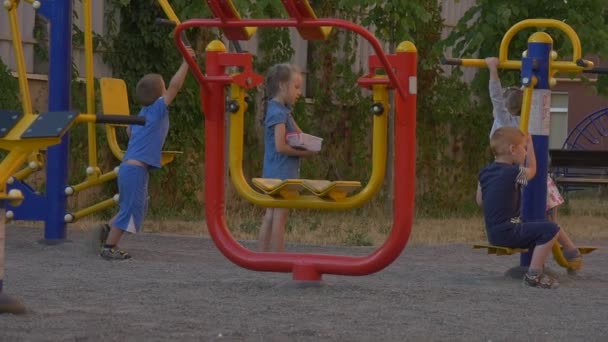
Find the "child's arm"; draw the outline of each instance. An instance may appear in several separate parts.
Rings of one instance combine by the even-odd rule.
[[[185,60],[183,60],[179,68],[175,74],[171,79],[168,87],[163,97],[166,105],[169,106],[173,101],[182,87],[188,72],[189,67]],[[190,54],[194,57],[194,53],[191,48],[187,48]]]
[[[532,139],[531,135],[528,134],[526,138],[527,156],[526,163],[526,167],[527,179],[530,180],[535,176],[536,172],[536,160],[534,148]]]
[[[480,184],[478,181],[478,184],[476,194],[476,203],[481,207],[483,203],[482,200],[482,193]]]
[[[498,58],[494,57],[490,57],[485,59],[487,65],[490,73],[489,88],[489,92],[491,100],[493,107],[493,116],[495,120],[497,120],[500,125],[503,126],[510,122],[512,117],[506,108],[504,101],[502,86],[500,80],[498,73],[497,67],[499,63]]]
[[[316,152],[305,150],[299,150],[294,148],[287,143],[285,138],[286,132],[285,124],[279,123],[274,126],[275,140],[275,145],[278,153],[279,153],[291,156],[298,156],[302,157],[307,156],[314,155]]]
[[[293,120],[294,125],[297,133],[303,133],[302,129],[299,126],[295,120]]]

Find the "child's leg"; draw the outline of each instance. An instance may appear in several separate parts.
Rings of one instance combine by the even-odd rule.
[[[112,226],[107,239],[106,240],[105,245],[110,246],[117,246],[124,233],[122,229]]]
[[[564,250],[568,251],[577,250],[576,246],[565,231],[565,230],[561,229],[558,233],[557,239],[559,243],[563,246]]]
[[[275,208],[273,214],[272,227],[272,231],[270,241],[271,250],[276,252],[280,252],[284,251],[284,241],[285,227],[287,219],[288,213],[288,208]]]
[[[274,208],[267,208],[259,231],[258,240],[258,251],[265,252],[269,251],[270,247],[270,239],[272,231],[273,215]]]
[[[553,245],[557,238],[557,234],[553,239],[545,243],[535,246],[530,264],[529,269],[535,271],[542,272],[545,261],[552,250]]]

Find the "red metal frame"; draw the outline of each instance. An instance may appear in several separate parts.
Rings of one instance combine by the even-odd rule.
[[[416,102],[416,90],[404,87],[416,79],[417,52],[401,52],[387,57],[383,52],[380,43],[369,31],[353,23],[337,19],[320,19],[312,21],[302,21],[279,19],[224,21],[217,19],[194,19],[184,22],[176,28],[174,37],[177,45],[201,86],[201,100],[205,117],[205,195],[206,219],[210,234],[221,252],[235,264],[251,270],[273,272],[292,272],[295,280],[321,280],[322,274],[353,275],[366,275],[382,270],[398,257],[408,241],[413,220],[415,184]],[[316,254],[290,253],[260,253],[245,248],[234,239],[227,227],[224,208],[225,158],[225,86],[235,79],[225,74],[228,62],[241,65],[250,63],[251,55],[247,53],[238,54],[207,51],[205,76],[195,60],[188,54],[180,36],[184,29],[196,27],[241,27],[245,26],[270,27],[306,27],[331,26],[344,28],[355,32],[369,41],[377,55],[370,58],[371,68],[383,67],[387,74],[389,87],[396,89],[401,96],[395,96],[395,159],[394,163],[395,185],[394,213],[392,230],[384,244],[371,254],[360,257]],[[361,85],[388,84],[386,79],[376,79],[366,75],[360,81]]]

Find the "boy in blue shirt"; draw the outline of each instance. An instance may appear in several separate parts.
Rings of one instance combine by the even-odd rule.
[[[556,223],[548,221],[532,222],[521,222],[520,216],[521,196],[521,190],[536,173],[536,161],[531,136],[526,135],[517,128],[507,126],[496,129],[490,140],[490,146],[495,157],[495,161],[481,170],[479,177],[479,184],[476,197],[478,204],[483,206],[486,229],[489,242],[494,245],[515,248],[534,248],[531,262],[528,270],[524,277],[524,284],[529,286],[549,289],[558,287],[559,283],[552,277],[543,273],[544,263],[552,249],[553,244],[557,241],[564,247],[564,255],[573,270],[578,270],[582,268],[582,258],[580,253],[566,233]],[[524,167],[526,159],[526,153],[528,165]]]
[[[101,248],[99,253],[102,258],[108,260],[123,260],[131,258],[128,253],[118,248],[118,244],[124,232],[135,233],[140,231],[147,208],[149,170],[161,168],[161,153],[169,128],[168,106],[172,103],[183,84],[188,72],[188,65],[184,60],[170,82],[169,87],[165,89],[165,82],[160,74],[147,74],[138,83],[136,87],[136,98],[143,106],[138,115],[146,118],[145,126],[129,126],[130,136],[129,143],[118,172],[119,204],[119,212],[109,223],[97,228],[95,237]],[[189,48],[189,53],[194,56],[193,50]]]

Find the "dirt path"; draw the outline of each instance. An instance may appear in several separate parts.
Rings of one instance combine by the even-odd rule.
[[[386,341],[423,340],[501,341],[506,340],[563,341],[608,341],[608,241],[594,241],[593,245],[604,247],[585,258],[586,268],[577,278],[561,277],[562,288],[552,291],[524,288],[519,281],[503,278],[503,272],[518,261],[517,257],[486,256],[483,252],[471,250],[469,245],[456,245],[407,248],[393,265],[374,275],[362,277],[325,276],[323,286],[315,288],[294,288],[289,274],[258,273],[239,268],[223,257],[209,239],[145,234],[128,238],[122,246],[135,256],[128,262],[107,262],[88,253],[85,248],[86,234],[79,231],[69,231],[71,241],[57,246],[48,246],[37,243],[43,235],[40,229],[8,226],[5,292],[25,302],[30,313],[22,316],[0,315],[0,341],[89,341],[106,340],[126,341]],[[369,248],[325,248],[309,246],[287,246],[291,250],[347,254],[363,254],[371,252]]]

